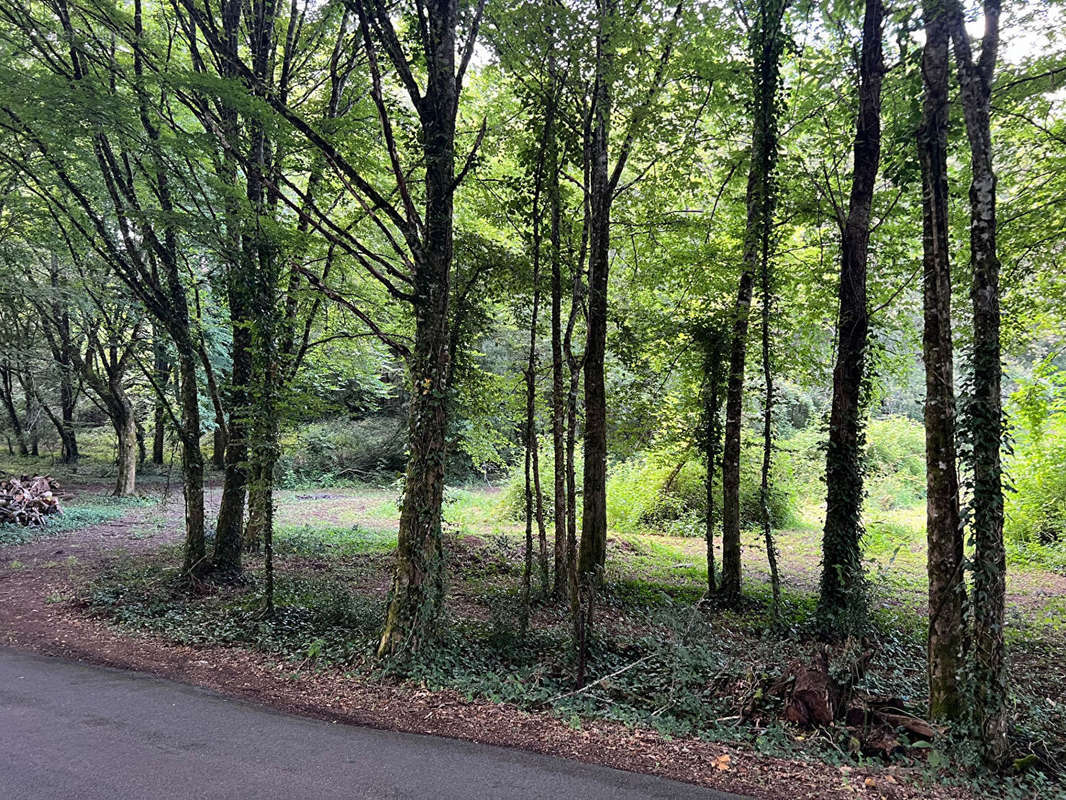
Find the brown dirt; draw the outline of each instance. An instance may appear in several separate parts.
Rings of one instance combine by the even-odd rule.
[[[122,518],[63,536],[0,549],[0,642],[40,652],[115,667],[143,671],[304,715],[393,730],[430,734],[516,748],[680,780],[764,799],[786,797],[796,800],[842,798],[969,798],[968,794],[953,789],[918,785],[914,775],[898,768],[863,770],[765,757],[744,749],[689,739],[667,739],[649,730],[634,730],[609,722],[585,722],[576,728],[552,716],[485,701],[467,701],[452,691],[432,692],[415,686],[373,683],[332,668],[322,670],[285,663],[242,648],[178,646],[158,638],[122,633],[87,615],[71,599],[79,585],[113,560],[130,554],[147,553],[178,538],[180,511],[177,498],[164,507],[137,508]]]

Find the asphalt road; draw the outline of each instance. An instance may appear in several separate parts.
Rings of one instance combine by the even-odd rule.
[[[523,752],[434,737],[405,734],[328,723],[285,714],[149,675],[101,668],[0,648],[0,799],[9,800],[299,800],[431,798],[435,800],[497,798],[592,800],[635,800],[640,797],[679,800],[727,800],[730,796],[670,781]]]

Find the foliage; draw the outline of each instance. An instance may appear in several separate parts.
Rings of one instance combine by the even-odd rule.
[[[1048,547],[1066,550],[1066,374],[1056,368],[1052,360],[1037,365],[1032,378],[1022,382],[1012,396],[1009,411],[1013,419],[1014,449],[1005,466],[1014,489],[1005,496],[1006,532],[1016,547],[1032,548],[1034,552]]]
[[[356,421],[337,419],[306,424],[283,438],[281,456],[276,467],[279,485],[289,487],[309,485],[324,486],[381,480],[387,482],[403,471],[405,460],[405,424],[402,417],[376,416]]]

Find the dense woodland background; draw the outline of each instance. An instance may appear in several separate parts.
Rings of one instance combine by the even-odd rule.
[[[1066,17],[1056,1],[811,2],[778,0],[521,3],[357,0],[0,0],[0,401],[10,471],[52,472],[76,483],[106,474],[120,497],[171,482],[184,490],[183,545],[94,583],[91,602],[118,621],[187,636],[175,607],[223,639],[363,664],[484,695],[667,727],[688,735],[726,736],[721,720],[750,722],[770,685],[714,683],[733,655],[709,667],[715,625],[764,644],[765,670],[788,672],[790,656],[826,652],[850,691],[905,692],[913,713],[937,725],[937,761],[1015,773],[1019,794],[1060,779],[1066,745],[1061,678],[1063,606],[1056,595],[1018,612],[1013,574],[1061,576],[1066,568],[1066,299],[1061,240],[1066,193]],[[366,494],[379,522],[396,498],[400,517],[383,540],[362,519],[315,533],[288,505],[323,487]],[[390,586],[371,591],[344,569],[319,586],[300,572],[301,560],[328,554],[332,569],[361,553]],[[495,617],[472,635],[462,609],[478,595]],[[647,678],[601,704],[593,699],[621,674]],[[787,748],[777,729],[756,721],[752,742]],[[169,588],[146,596],[132,588],[147,570]],[[740,713],[713,705],[739,690]],[[645,708],[628,694],[663,699]]]

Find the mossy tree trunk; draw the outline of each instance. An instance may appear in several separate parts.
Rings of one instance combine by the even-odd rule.
[[[723,452],[723,492],[722,577],[718,592],[726,603],[738,601],[741,589],[740,503],[741,439],[743,424],[743,399],[750,313],[755,277],[760,273],[764,248],[772,229],[776,199],[775,172],[778,154],[778,94],[780,82],[780,56],[784,41],[782,26],[785,7],[785,0],[759,0],[750,35],[750,49],[752,56],[751,105],[753,132],[746,198],[747,222],[744,238],[742,269],[732,316],[732,332],[727,380],[725,437]]]
[[[864,17],[860,72],[859,104],[854,145],[854,166],[848,210],[843,226],[838,306],[837,343],[826,459],[827,506],[823,533],[819,612],[824,627],[839,634],[846,625],[855,623],[865,613],[866,599],[861,557],[863,486],[863,417],[862,408],[869,325],[867,289],[867,265],[872,201],[880,157],[880,121],[881,89],[884,73],[882,34],[884,10],[881,0],[867,0]]]
[[[959,503],[959,484],[956,460],[954,370],[951,312],[947,162],[949,19],[940,0],[927,0],[924,8],[926,39],[921,62],[924,88],[922,121],[917,140],[923,184],[923,297],[924,311],[923,354],[926,376],[925,430],[926,438],[928,564],[929,592],[928,664],[931,717],[941,720],[957,720],[964,709],[959,682],[959,672],[964,641],[963,616],[965,589],[963,578],[963,539]]]

